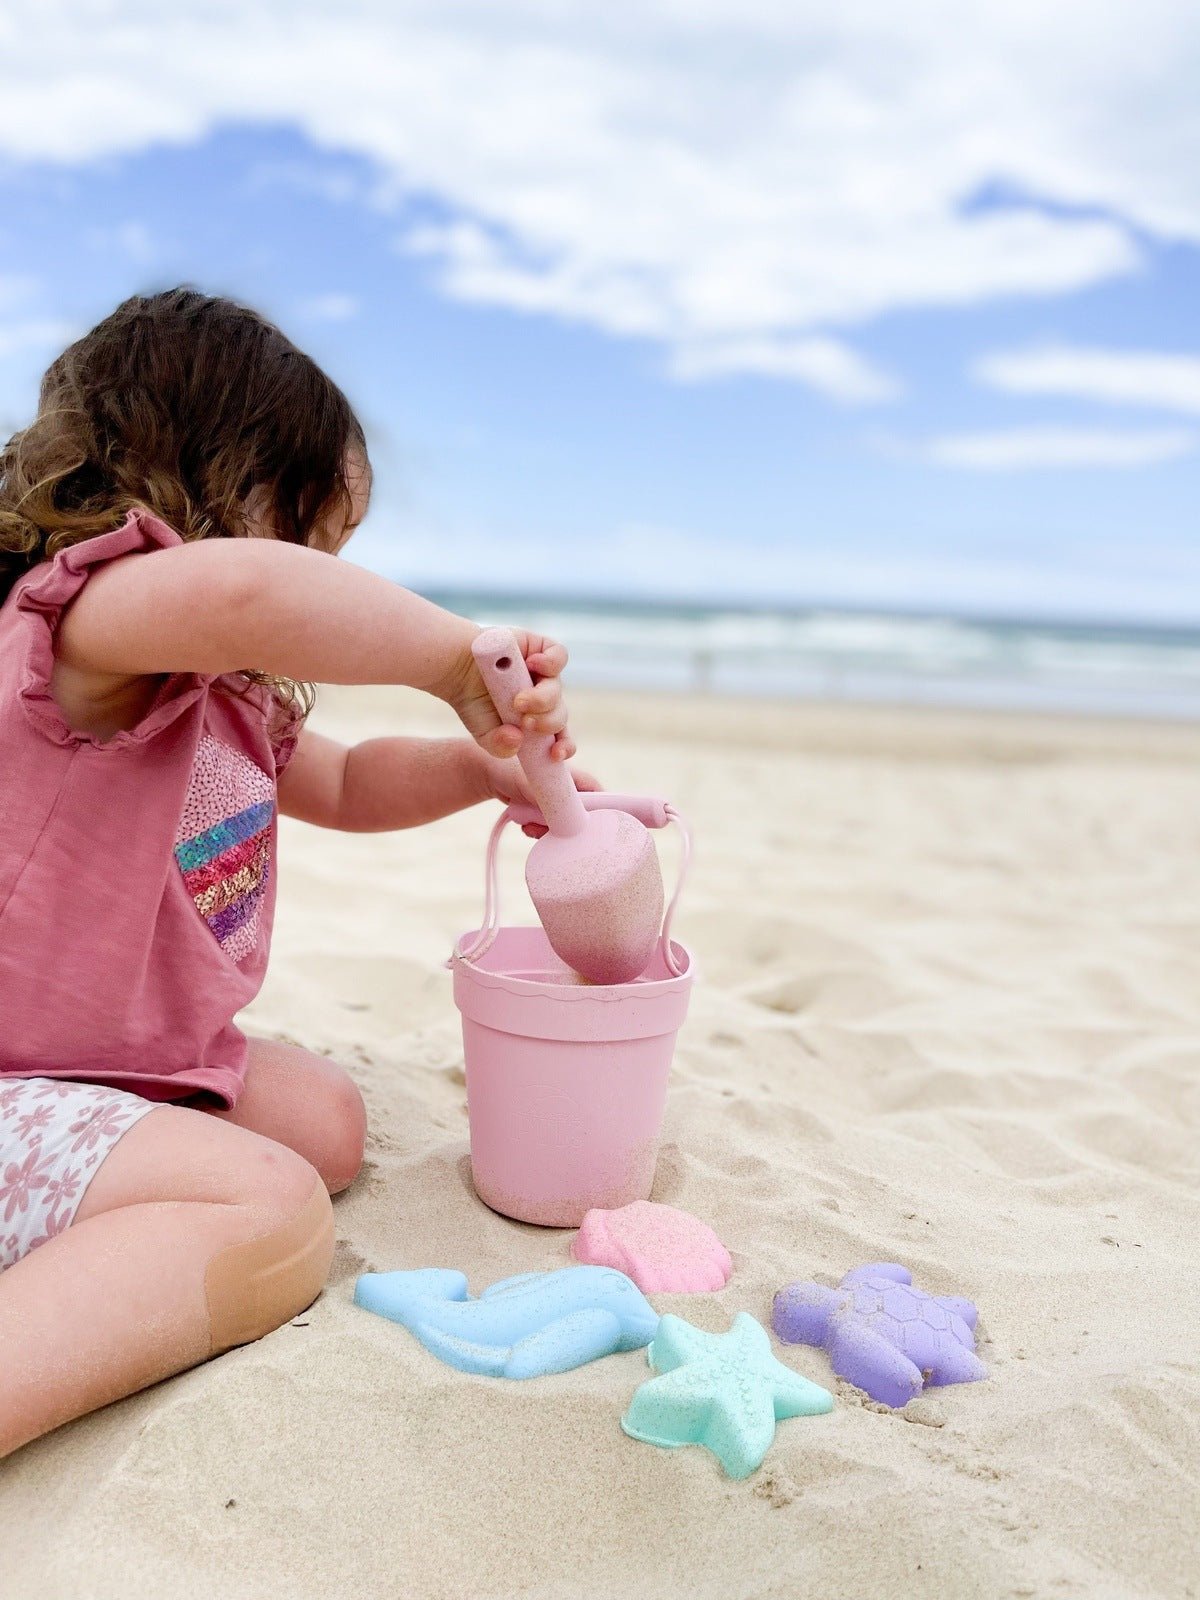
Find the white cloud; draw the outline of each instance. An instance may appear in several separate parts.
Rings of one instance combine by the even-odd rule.
[[[290,0],[244,7],[239,0],[125,0],[97,11],[92,0],[11,0],[0,15],[0,156],[82,163],[164,141],[195,141],[222,121],[290,122],[320,148],[368,157],[378,170],[378,193],[433,199],[449,221],[408,236],[408,246],[426,252],[446,293],[657,340],[686,367],[690,348],[721,344],[761,371],[763,348],[803,350],[804,342],[891,310],[1071,291],[1139,268],[1138,232],[1200,243],[1200,12],[1185,0],[1057,0],[975,0],[967,12],[949,0],[869,0],[841,9],[811,0],[610,0],[605,6],[570,6],[554,0]],[[996,184],[1055,203],[1055,209],[971,207],[971,197]],[[798,357],[794,376],[813,381]]]
[[[359,314],[360,302],[356,296],[343,292],[335,291],[313,296],[299,303],[297,309],[298,315],[305,320],[337,322],[348,321]]]
[[[672,314],[652,276],[618,269],[589,273],[571,264],[515,260],[495,234],[471,221],[416,225],[396,243],[406,253],[432,257],[439,261],[441,287],[452,297],[469,303],[500,304],[528,313],[544,313],[568,320],[589,321],[618,336],[658,337]],[[752,374],[797,380],[843,402],[860,403],[893,399],[900,391],[899,384],[841,341],[824,335],[784,338],[769,335],[714,338],[682,327],[668,357],[668,373],[684,383],[736,374]]]
[[[1200,356],[1147,351],[1102,349],[1062,345],[1046,345],[1027,349],[994,353],[979,360],[972,370],[978,381],[995,388],[1018,394],[1062,396],[1120,405],[1142,406],[1200,416]]]
[[[898,397],[903,388],[896,379],[868,361],[844,342],[826,337],[815,336],[791,340],[766,338],[684,343],[675,350],[669,362],[670,376],[687,383],[736,374],[746,374],[799,381],[843,403],[858,404],[886,401]]]
[[[1030,427],[1014,429],[944,435],[927,440],[917,450],[918,456],[938,466],[988,471],[1060,468],[1134,468],[1167,463],[1195,453],[1200,447],[1200,431],[1182,428],[1151,430],[1096,430],[1067,427]]]

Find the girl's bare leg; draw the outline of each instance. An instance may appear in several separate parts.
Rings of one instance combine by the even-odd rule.
[[[141,1119],[124,1134],[97,1170],[71,1226],[0,1274],[0,1457],[68,1421],[206,1360],[212,1352],[214,1323],[209,1268],[215,1258],[235,1272],[260,1240],[312,1211],[319,1178],[311,1163],[276,1142],[193,1109],[164,1105]],[[293,1303],[274,1307],[273,1326],[279,1326],[315,1299],[330,1267],[332,1238],[309,1254],[305,1277],[287,1285]]]
[[[247,1070],[243,1090],[236,1106],[229,1110],[198,1107],[214,1118],[257,1132],[299,1153],[319,1172],[331,1194],[347,1188],[361,1169],[366,1131],[366,1116],[361,1093],[347,1072],[335,1062],[297,1046],[260,1038],[250,1038]]]

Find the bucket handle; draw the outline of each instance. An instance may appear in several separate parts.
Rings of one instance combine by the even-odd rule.
[[[586,809],[618,809],[627,811],[648,827],[660,828],[674,822],[682,834],[682,855],[675,889],[664,915],[660,937],[663,958],[670,973],[678,978],[684,971],[677,962],[670,937],[671,926],[690,866],[692,851],[692,834],[689,825],[673,804],[652,798],[610,794],[606,792],[580,792]],[[485,864],[485,903],[484,922],[470,948],[463,950],[461,938],[452,955],[468,964],[480,959],[494,943],[499,931],[499,896],[497,880],[497,856],[501,833],[510,822],[526,824],[545,820],[535,807],[522,804],[508,806],[496,821],[489,836]]]

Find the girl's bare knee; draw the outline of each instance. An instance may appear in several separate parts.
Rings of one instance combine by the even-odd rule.
[[[254,1147],[238,1170],[237,1192],[234,1202],[253,1212],[262,1212],[271,1216],[291,1215],[307,1200],[318,1177],[323,1177],[315,1165],[287,1145],[260,1135],[254,1135]]]
[[[205,1288],[210,1322],[212,1355],[263,1337],[312,1304],[324,1287],[334,1255],[333,1211],[323,1179],[309,1163],[287,1150],[279,1160],[268,1150],[257,1164],[259,1186],[241,1207],[247,1219],[238,1239],[213,1253],[205,1272]]]
[[[342,1071],[331,1085],[327,1143],[317,1167],[330,1193],[339,1193],[352,1183],[361,1169],[364,1154],[366,1133],[366,1110],[361,1093],[350,1075]]]

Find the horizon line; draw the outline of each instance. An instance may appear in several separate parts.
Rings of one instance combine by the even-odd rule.
[[[1055,613],[923,606],[914,604],[795,597],[787,600],[745,597],[725,601],[706,596],[661,596],[507,588],[498,585],[439,583],[413,585],[415,591],[436,603],[465,599],[581,610],[591,607],[635,610],[659,615],[688,611],[805,617],[824,613],[980,626],[1011,630],[1043,628],[1060,633],[1101,633],[1109,635],[1175,636],[1190,643],[1200,640],[1200,615],[1193,619],[1140,617],[1118,618],[1110,614],[1070,615]]]

